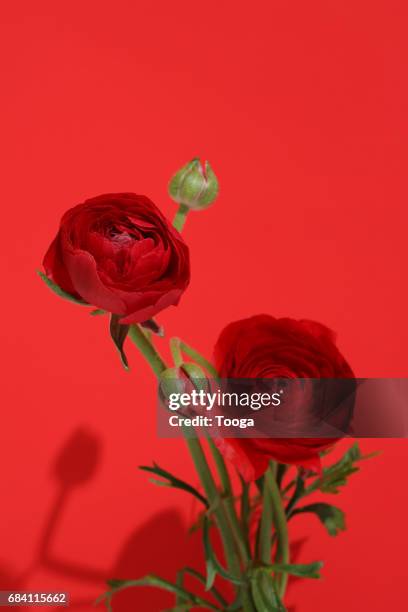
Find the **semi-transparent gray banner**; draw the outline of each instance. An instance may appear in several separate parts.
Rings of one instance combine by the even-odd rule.
[[[232,438],[242,437],[251,438],[336,438],[345,436],[375,438],[406,438],[408,433],[408,379],[207,379],[191,381],[181,378],[162,383],[159,388],[158,411],[158,437],[173,438],[187,435]]]

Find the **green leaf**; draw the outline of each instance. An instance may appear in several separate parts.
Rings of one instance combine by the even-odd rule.
[[[204,516],[203,531],[203,539],[206,563],[206,591],[210,590],[212,588],[216,575],[218,574],[228,581],[238,585],[242,585],[243,581],[233,576],[224,568],[221,565],[217,558],[212,546],[210,539],[210,524],[208,518]]]
[[[209,529],[208,524],[206,520],[204,520],[203,537],[204,541],[204,545],[206,564],[206,578],[205,589],[206,591],[210,590],[213,586],[217,573],[215,558],[211,544],[209,536]]]
[[[289,518],[298,512],[295,507],[299,501],[308,495],[317,491],[334,494],[339,493],[341,487],[346,485],[350,476],[360,470],[357,463],[377,455],[379,453],[374,453],[367,455],[363,455],[360,450],[358,443],[354,443],[346,452],[341,459],[329,466],[323,469],[323,474],[315,478],[312,482],[308,479],[309,484],[306,487],[306,482],[299,473],[295,483],[295,487],[291,498],[286,507],[286,513]],[[310,508],[317,508],[316,512],[321,511],[324,515],[319,517],[325,525],[330,533],[334,535],[340,530],[344,529],[344,516],[338,508],[328,514],[325,508],[318,505],[312,504]]]
[[[184,481],[176,477],[166,470],[154,463],[152,467],[150,466],[138,466],[141,470],[152,473],[163,478],[168,482],[162,481],[153,480],[154,484],[162,486],[167,486],[179,489],[187,492],[191,494],[204,504],[207,509],[209,506],[207,499],[195,488]]]
[[[304,479],[299,471],[295,482],[295,486],[294,490],[285,510],[288,517],[292,515],[294,508],[299,499],[301,499],[305,494],[305,486]]]
[[[288,464],[278,463],[277,466],[277,470],[276,479],[278,487],[281,488],[282,486],[283,480],[285,475],[289,468]]]
[[[47,275],[40,271],[36,271],[40,277],[49,288],[57,295],[62,298],[77,304],[80,305],[89,306],[91,305],[83,300],[79,300],[70,294],[61,289],[55,282],[50,279]]]
[[[264,474],[257,479],[256,478],[255,483],[261,496],[263,495],[264,481]]]
[[[107,585],[114,589],[120,588],[122,585],[126,584],[126,580],[114,579],[108,579],[107,581]]]
[[[319,572],[323,565],[323,562],[314,562],[307,564],[293,564],[275,563],[256,567],[253,571],[254,574],[265,572],[269,573],[271,572],[284,573],[303,578],[319,579],[321,577]]]
[[[345,520],[345,515],[343,511],[335,506],[322,502],[308,505],[296,509],[292,512],[292,516],[303,513],[311,513],[315,514],[325,527],[331,536],[336,536],[340,531],[344,531],[346,529]]]
[[[205,586],[206,584],[206,577],[199,572],[189,567],[185,567],[177,573],[177,585],[183,587],[183,581],[186,574],[193,577]],[[215,587],[213,587],[209,590],[214,597],[221,605],[223,610],[227,607],[227,602]],[[183,603],[182,598],[178,598],[177,604],[180,605],[180,604],[185,605],[185,599]]]
[[[320,457],[324,457],[330,454],[335,448],[335,444],[332,445],[326,449],[323,450],[319,452]]]
[[[92,316],[104,315],[108,312],[102,309],[95,309],[88,313]]]
[[[368,456],[362,456],[358,443],[352,445],[340,460],[323,470],[323,475],[319,477],[306,489],[305,494],[306,495],[317,490],[327,493],[337,494],[342,486],[346,485],[349,477],[360,469],[355,464],[363,460],[368,458]]]
[[[220,610],[217,606],[181,587],[159,577],[154,575],[148,575],[140,579],[132,580],[112,580],[108,581],[108,585],[111,586],[111,590],[105,593],[97,599],[95,603],[99,603],[106,600],[110,603],[113,596],[120,591],[130,588],[142,586],[147,586],[159,588],[168,591],[181,598],[192,607],[200,607],[211,610]]]
[[[201,530],[203,527],[203,523],[204,519],[207,515],[207,510],[203,510],[199,512],[198,513],[195,522],[192,523],[189,528],[188,532],[190,535],[196,532]]]
[[[112,313],[110,320],[110,333],[113,341],[119,353],[123,367],[127,370],[129,369],[128,361],[123,347],[129,330],[129,325],[123,325],[119,322],[120,316]]]

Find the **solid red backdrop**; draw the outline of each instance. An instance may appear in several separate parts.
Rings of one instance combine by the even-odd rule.
[[[130,348],[131,373],[124,373],[109,339],[104,318],[90,318],[85,310],[55,298],[34,274],[65,210],[84,199],[104,192],[133,191],[149,195],[170,217],[176,209],[165,194],[168,178],[182,164],[195,155],[210,159],[222,185],[219,200],[208,212],[190,214],[184,234],[192,250],[192,283],[179,308],[166,311],[161,319],[169,335],[177,334],[209,356],[220,329],[229,321],[259,312],[316,319],[337,330],[340,347],[359,376],[405,376],[407,372],[407,169],[406,4],[395,0],[294,1],[216,2],[171,2],[22,0],[3,4],[0,42],[2,150],[1,261],[2,308],[1,341],[2,402],[0,572],[2,588],[70,590],[75,610],[89,610],[106,577],[137,577],[151,570],[171,577],[184,560],[191,564],[200,552],[199,543],[184,536],[192,508],[184,495],[152,486],[136,468],[153,460],[194,482],[193,470],[182,442],[158,440],[155,431],[154,382],[141,358]],[[402,609],[406,599],[407,500],[405,482],[408,447],[404,441],[363,441],[363,449],[383,449],[381,456],[367,463],[336,502],[347,511],[348,531],[333,540],[310,517],[292,524],[295,537],[308,536],[301,552],[301,561],[326,560],[322,582],[297,582],[288,596],[299,612]],[[133,609],[152,612],[171,605],[171,598],[142,590],[133,596]],[[125,612],[132,606],[123,599],[116,609]]]

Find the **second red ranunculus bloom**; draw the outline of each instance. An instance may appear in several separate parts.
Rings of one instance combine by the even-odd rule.
[[[255,378],[325,378],[329,379],[354,378],[353,371],[336,346],[334,333],[322,324],[307,320],[296,320],[288,318],[278,319],[268,315],[259,315],[231,323],[221,333],[215,347],[215,364],[221,377],[228,379]],[[271,459],[284,463],[299,465],[307,468],[320,469],[319,452],[332,445],[335,440],[326,438],[239,438],[218,440],[218,442],[224,455],[235,463],[245,478],[249,480],[260,477],[265,471]]]

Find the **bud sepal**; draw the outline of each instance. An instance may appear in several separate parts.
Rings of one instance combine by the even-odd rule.
[[[219,188],[218,180],[208,161],[203,165],[199,158],[195,158],[176,173],[170,181],[169,186],[169,194],[172,199],[178,203],[192,210],[201,210],[206,208],[214,202],[218,194]]]

